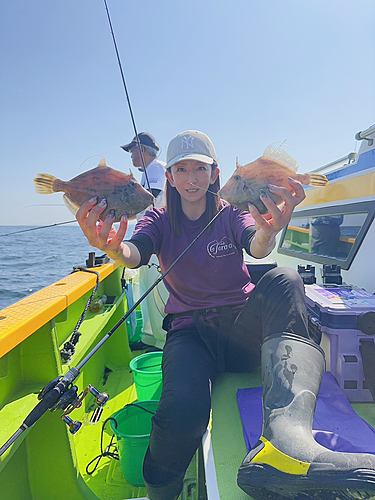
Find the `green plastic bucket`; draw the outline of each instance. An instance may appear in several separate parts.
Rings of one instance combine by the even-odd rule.
[[[162,389],[162,357],[163,353],[160,351],[143,354],[133,359],[129,365],[133,373],[138,399],[139,401],[160,400]]]
[[[159,401],[144,401],[137,403],[128,405],[114,414],[112,418],[117,422],[117,427],[113,420],[109,421],[112,431],[116,436],[121,468],[124,477],[126,481],[135,487],[141,487],[145,486],[142,472],[143,460],[149,444],[151,428],[152,424],[151,420],[158,407]]]

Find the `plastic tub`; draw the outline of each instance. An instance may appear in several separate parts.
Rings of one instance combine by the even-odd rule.
[[[125,480],[135,487],[145,487],[142,471],[143,461],[149,444],[151,428],[152,424],[151,420],[158,407],[159,401],[140,401],[126,406],[114,414],[113,417],[117,423],[117,427],[113,420],[110,421],[110,425],[113,432],[116,436],[121,468]]]
[[[129,365],[133,373],[138,399],[140,401],[159,400],[162,392],[162,351],[146,353],[133,359]]]

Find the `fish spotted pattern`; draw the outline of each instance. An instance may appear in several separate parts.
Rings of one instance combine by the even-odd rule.
[[[277,160],[263,156],[252,162],[242,167],[237,161],[237,168],[231,177],[225,185],[220,191],[220,196],[235,207],[241,210],[248,210],[248,204],[249,202],[257,208],[261,214],[266,214],[267,210],[260,197],[260,189],[264,190],[269,197],[277,204],[281,204],[283,199],[268,190],[268,185],[273,185],[279,187],[284,187],[294,194],[294,191],[288,180],[289,177],[298,181],[305,185],[320,187],[328,185],[328,180],[324,175],[312,173],[298,174],[290,167]]]
[[[126,212],[129,219],[144,210],[154,202],[154,198],[151,193],[142,187],[136,180],[132,173],[128,174],[107,167],[103,159],[98,166],[75,177],[69,181],[63,181],[49,174],[38,174],[34,181],[35,191],[39,194],[50,194],[56,192],[65,192],[63,198],[66,205],[71,212],[75,215],[82,204],[96,196],[98,197],[98,204],[104,197],[107,201],[107,207],[99,218],[103,221],[111,210],[114,210],[115,222],[120,221],[122,215]]]

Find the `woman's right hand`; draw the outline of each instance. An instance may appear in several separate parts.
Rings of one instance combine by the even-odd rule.
[[[89,242],[91,246],[95,247],[104,252],[114,260],[122,260],[124,247],[122,242],[126,233],[128,225],[126,214],[121,217],[120,225],[117,232],[113,225],[114,219],[114,213],[110,211],[103,223],[99,218],[101,214],[105,209],[107,204],[105,198],[97,205],[97,196],[88,201],[83,203],[75,216],[82,230]]]

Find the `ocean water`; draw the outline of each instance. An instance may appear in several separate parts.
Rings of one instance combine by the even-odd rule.
[[[9,226],[0,226],[0,310],[63,278],[71,273],[74,266],[85,265],[90,251],[94,251],[97,257],[104,253],[90,246],[78,225],[58,226],[18,233],[31,227]],[[127,238],[135,226],[131,225],[127,234]],[[18,232],[15,234],[5,235]]]

